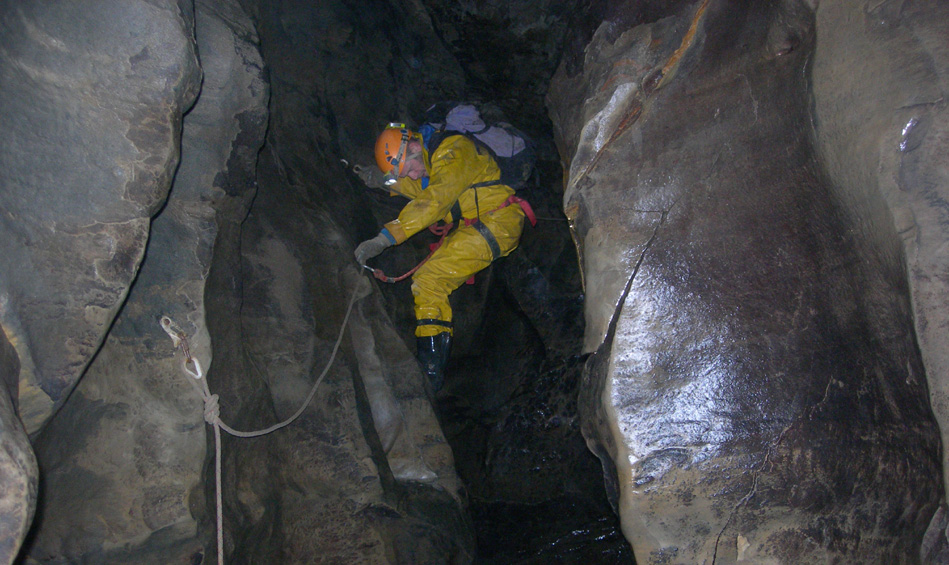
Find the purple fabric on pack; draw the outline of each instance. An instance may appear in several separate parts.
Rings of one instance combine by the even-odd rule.
[[[499,127],[493,126],[483,133],[474,135],[492,149],[498,157],[511,157],[518,153],[525,148],[525,144],[524,140]]]
[[[475,137],[491,148],[498,157],[512,157],[525,148],[525,143],[523,139],[510,133],[503,128],[492,126],[485,130],[486,125],[480,116],[479,112],[474,106],[465,104],[454,107],[447,115],[445,129],[469,133],[473,133]]]
[[[464,132],[479,132],[485,128],[485,123],[481,118],[478,110],[474,106],[462,104],[449,111],[446,117],[446,129]]]

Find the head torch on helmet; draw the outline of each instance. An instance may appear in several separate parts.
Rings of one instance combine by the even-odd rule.
[[[387,186],[395,183],[404,168],[407,148],[412,133],[404,123],[390,123],[380,135],[376,142],[375,151],[378,166],[385,174],[383,182]]]

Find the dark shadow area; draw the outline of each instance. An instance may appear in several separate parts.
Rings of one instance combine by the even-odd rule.
[[[446,387],[435,402],[439,418],[455,456],[456,467],[467,488],[478,545],[477,563],[635,563],[632,551],[606,498],[599,461],[588,449],[581,434],[577,403],[585,357],[580,351],[583,334],[583,295],[576,255],[565,218],[559,210],[559,195],[552,188],[560,185],[560,163],[541,162],[536,180],[540,189],[531,191],[529,196],[540,219],[536,227],[525,227],[520,249],[498,262],[475,283],[490,286],[480,291],[473,287],[459,289],[454,301],[459,317],[459,344],[449,365]],[[481,299],[485,307],[473,311],[466,301]]]

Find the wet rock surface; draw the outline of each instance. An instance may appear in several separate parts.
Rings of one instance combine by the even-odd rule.
[[[564,202],[581,244],[587,292],[587,350],[596,350],[587,370],[580,400],[585,436],[604,463],[605,480],[621,513],[624,531],[641,563],[715,561],[784,562],[832,560],[914,562],[941,495],[938,431],[928,404],[924,366],[915,346],[907,288],[898,266],[871,244],[859,240],[812,143],[806,64],[814,49],[814,15],[801,3],[724,5],[697,1],[687,13],[611,34],[606,23],[587,48],[582,74],[562,68],[551,90],[552,113],[563,116],[581,104],[585,120],[560,122],[559,142],[571,170]]]
[[[946,345],[948,276],[944,248],[949,233],[945,212],[949,189],[949,113],[945,99],[949,86],[949,46],[939,39],[949,34],[949,7],[939,2],[881,3],[861,12],[844,2],[822,2],[816,16],[818,48],[813,61],[814,115],[817,147],[836,187],[836,194],[846,203],[856,236],[886,258],[893,278],[908,277],[917,337],[926,370],[933,409],[940,424],[944,446],[949,428],[949,350]]]

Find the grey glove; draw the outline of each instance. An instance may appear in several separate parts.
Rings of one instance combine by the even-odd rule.
[[[383,181],[384,175],[377,167],[371,165],[367,166],[355,165],[353,168],[353,172],[361,179],[364,184],[370,188],[381,188],[385,185]]]
[[[377,256],[387,248],[393,245],[389,238],[385,234],[380,232],[377,236],[363,242],[357,246],[354,254],[357,262],[360,266],[365,266],[368,260]]]

